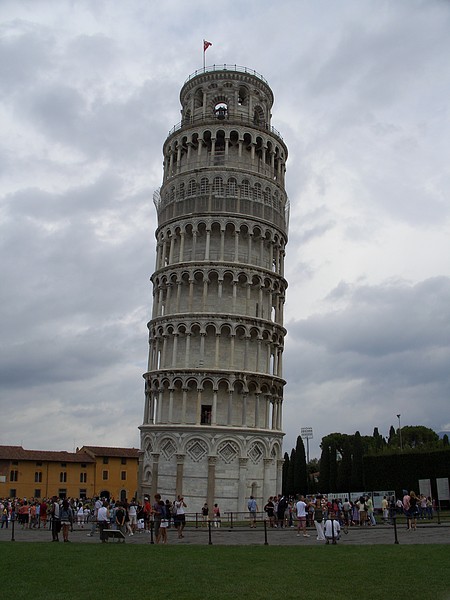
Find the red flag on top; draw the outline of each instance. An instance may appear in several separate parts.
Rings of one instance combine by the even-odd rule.
[[[207,49],[211,46],[212,46],[212,43],[206,40],[203,40],[203,48],[205,53]]]

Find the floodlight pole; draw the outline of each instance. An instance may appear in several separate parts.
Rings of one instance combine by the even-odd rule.
[[[309,464],[309,439],[313,439],[313,429],[310,427],[303,427],[305,428],[301,428],[301,435],[302,439],[306,439],[307,445],[307,464]]]

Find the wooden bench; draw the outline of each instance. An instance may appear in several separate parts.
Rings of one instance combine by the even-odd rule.
[[[111,538],[114,540],[115,538],[119,542],[125,542],[125,536],[122,531],[121,531],[117,529],[104,529],[103,532],[104,539],[107,541]]]

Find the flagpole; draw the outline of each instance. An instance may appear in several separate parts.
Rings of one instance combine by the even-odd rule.
[[[212,43],[204,39],[203,40],[203,70],[204,72],[206,68],[205,61],[205,57],[206,51],[212,44]]]

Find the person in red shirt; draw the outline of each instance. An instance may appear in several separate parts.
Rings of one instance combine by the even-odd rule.
[[[152,512],[153,512],[149,498],[150,497],[145,497],[144,500],[144,505],[143,509],[144,517],[145,528],[147,531],[150,530],[150,524]]]
[[[42,526],[45,530],[47,523],[47,514],[48,506],[45,500],[43,500],[40,505],[40,510],[39,517],[40,521],[38,527],[39,529],[42,522]]]

